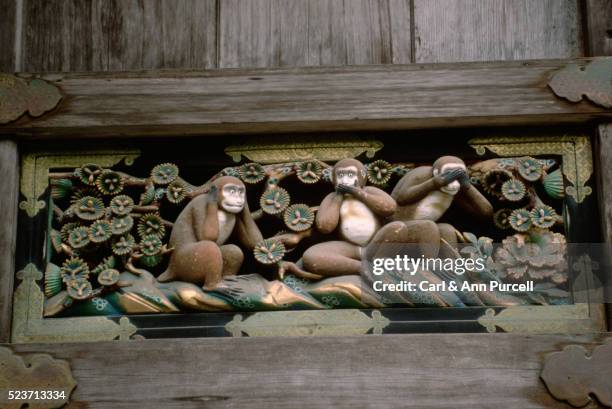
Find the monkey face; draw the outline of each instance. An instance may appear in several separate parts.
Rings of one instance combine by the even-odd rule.
[[[462,170],[467,173],[466,165],[462,162],[451,162],[443,164],[439,169],[434,167],[433,171],[433,175],[436,176],[449,172],[456,170]],[[460,182],[456,179],[439,189],[446,194],[454,195],[458,193],[461,187]]]
[[[219,204],[222,209],[230,213],[238,213],[242,211],[245,205],[245,187],[243,186],[231,183],[226,183],[222,188],[219,197]]]
[[[335,186],[342,185],[359,187],[360,183],[359,182],[359,178],[358,169],[352,165],[347,167],[340,167],[335,170]]]

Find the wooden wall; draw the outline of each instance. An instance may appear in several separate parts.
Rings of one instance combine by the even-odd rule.
[[[246,0],[1,0],[0,44],[4,47],[0,57],[0,69],[36,72],[63,71],[106,71],[181,68],[205,69],[210,68],[424,63],[581,57],[585,54],[583,30],[584,5],[582,0]],[[594,12],[591,19],[601,19],[601,13]]]

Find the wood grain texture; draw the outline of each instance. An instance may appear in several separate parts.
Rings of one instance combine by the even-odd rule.
[[[94,346],[84,343],[67,344],[11,345],[19,353],[45,352],[70,362],[72,373],[78,384],[69,407],[106,408],[162,407],[167,408],[285,408],[289,407],[320,408],[475,408],[479,407],[548,408],[566,408],[565,404],[552,399],[539,377],[544,354],[556,351],[568,344],[581,344],[589,351],[598,343],[603,342],[604,336],[528,336],[505,334],[430,334],[319,338],[299,338],[181,339],[98,343]]]
[[[19,186],[19,159],[17,145],[14,141],[0,138],[0,175],[2,179],[0,186],[0,343],[9,343],[12,312],[12,300],[15,269],[14,261],[15,257],[17,221],[17,210]]]
[[[44,1],[26,1],[26,32],[24,44],[24,70],[29,71],[101,71],[173,68],[207,68],[216,67],[216,0],[69,0],[48,0]]]
[[[612,0],[586,0],[586,21],[587,25],[586,29],[588,40],[589,56],[612,56]]]
[[[580,11],[577,0],[446,0],[414,0],[415,40],[415,62],[444,62],[563,58],[583,57],[583,48]]]
[[[0,0],[0,72],[13,72],[15,65],[15,51],[14,47],[15,43],[16,24],[15,20],[16,12],[15,8],[16,4],[15,0]]]
[[[264,67],[377,64],[410,62],[410,15],[409,0],[254,0],[250,1],[236,0],[221,0],[219,18],[220,34],[219,67]]]
[[[42,77],[59,86],[65,97],[58,109],[40,118],[22,118],[13,123],[0,127],[0,134],[12,133],[21,136],[109,137],[166,135],[170,136],[239,133],[406,129],[463,126],[581,123],[590,120],[612,118],[612,112],[586,101],[571,103],[554,95],[546,84],[553,73],[569,63],[586,64],[590,59],[502,63],[485,63],[430,65],[390,65],[384,66],[286,69],[218,70],[203,72],[166,71],[154,73],[54,74]]]
[[[611,249],[612,245],[612,123],[599,126],[598,134],[596,139],[595,148],[595,160],[597,172],[598,200],[601,222],[602,239]],[[608,270],[607,283],[605,283],[606,299],[608,300],[607,309],[607,318],[608,330],[612,329],[612,295],[612,274]],[[608,255],[609,259],[607,265],[609,266],[612,259],[612,251]]]

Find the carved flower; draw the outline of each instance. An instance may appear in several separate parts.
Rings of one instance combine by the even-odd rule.
[[[141,238],[150,235],[155,235],[160,238],[165,235],[165,227],[161,218],[157,215],[153,213],[149,213],[142,216],[139,221],[137,231]]]
[[[519,173],[525,180],[533,182],[539,179],[542,175],[542,165],[539,161],[531,157],[527,157],[520,160],[518,168]]]
[[[510,201],[515,202],[519,201],[524,198],[526,192],[526,188],[524,184],[519,179],[513,178],[505,182],[504,182],[501,188],[502,193],[505,198]]]
[[[113,235],[120,235],[124,234],[128,232],[132,229],[133,225],[133,218],[130,216],[126,216],[120,217],[116,216],[111,221],[111,230]]]
[[[63,263],[61,268],[62,280],[66,283],[72,280],[80,279],[84,280],[88,279],[90,273],[88,265],[79,257],[71,257]]]
[[[184,183],[178,180],[176,180],[170,184],[169,184],[166,190],[166,197],[168,201],[172,203],[177,204],[183,201],[186,197],[186,191],[187,189]]]
[[[179,172],[178,168],[175,164],[169,163],[164,163],[156,166],[152,169],[151,174],[151,178],[155,184],[162,185],[167,185],[176,180],[178,176]]]
[[[124,181],[122,177],[119,173],[112,171],[107,170],[103,172],[98,177],[96,181],[96,185],[98,189],[102,194],[107,195],[116,195],[120,193],[123,189]]]
[[[248,163],[241,166],[239,171],[241,179],[246,183],[254,184],[259,182],[263,179],[265,175],[265,171],[262,165],[255,163]]]
[[[71,195],[73,188],[73,182],[69,179],[53,179],[50,181],[51,189],[51,194],[53,199],[57,200],[69,197]]]
[[[135,244],[134,236],[127,234],[127,235],[121,236],[114,240],[112,245],[112,249],[113,253],[120,256],[129,254],[132,250]]]
[[[530,213],[527,209],[521,208],[522,209],[517,209],[513,211],[509,217],[509,222],[512,228],[520,232],[524,232],[528,230],[531,226],[532,222],[531,221]]]
[[[505,230],[511,228],[509,218],[513,210],[508,208],[504,208],[495,212],[493,216],[494,223],[496,227],[502,230]]]
[[[502,241],[502,246],[497,249],[494,255],[495,268],[501,278],[519,282],[523,282],[527,279],[542,281],[549,280],[558,284],[567,282],[567,261],[565,257],[566,241],[563,235],[545,230],[538,230],[525,234],[516,234],[507,238]]]
[[[83,183],[87,185],[94,186],[99,175],[102,173],[103,169],[99,165],[95,164],[86,164],[81,167],[75,170],[75,174],[81,181]]]
[[[112,228],[110,223],[106,220],[97,220],[90,226],[88,234],[91,242],[96,243],[100,243],[104,242],[110,238],[112,234]]]
[[[278,214],[284,211],[288,206],[290,202],[290,195],[286,190],[279,187],[277,187],[270,189],[266,190],[262,195],[260,199],[260,206],[263,211],[268,214]]]
[[[67,283],[67,292],[70,297],[76,300],[84,300],[90,297],[93,293],[92,285],[88,280],[80,279],[72,280]]]
[[[308,184],[312,184],[317,182],[321,179],[322,168],[321,164],[315,161],[307,161],[296,164],[297,169],[296,170],[298,179],[304,183]]]
[[[154,267],[158,265],[162,260],[163,258],[161,254],[154,254],[156,255],[149,256],[145,255],[140,258],[139,261],[141,264],[147,267]]]
[[[162,246],[162,242],[158,236],[154,234],[150,234],[143,237],[140,243],[140,248],[142,253],[146,256],[152,256],[157,255],[160,251]]]
[[[114,285],[119,281],[119,277],[120,275],[119,271],[115,269],[109,268],[101,272],[98,276],[98,283],[104,286],[110,286]]]
[[[294,231],[302,231],[306,230],[311,227],[314,221],[314,212],[307,205],[303,204],[295,204],[286,209],[283,219],[285,223],[288,228]]]
[[[512,174],[508,171],[503,169],[494,169],[485,173],[482,180],[482,184],[483,190],[489,194],[499,197],[503,196],[502,195],[501,188],[504,183],[512,178]]]
[[[552,227],[555,223],[557,218],[557,214],[555,210],[551,207],[546,205],[538,205],[531,210],[530,215],[532,223],[536,226],[544,229]]]
[[[110,209],[115,215],[122,216],[128,215],[133,209],[134,205],[132,198],[126,195],[120,195],[113,198],[110,203]]]
[[[85,247],[89,244],[90,240],[89,235],[89,231],[88,227],[84,226],[79,226],[72,229],[69,234],[68,243],[71,247],[76,249]]]
[[[102,260],[91,272],[92,275],[98,275],[103,271],[109,269],[114,268],[116,263],[115,256],[111,255]]]
[[[105,208],[103,202],[98,198],[91,196],[85,196],[80,199],[76,202],[74,206],[74,210],[77,216],[81,219],[90,221],[98,219],[104,215]]]
[[[61,227],[60,232],[63,242],[68,243],[69,243],[70,233],[76,228],[81,226],[80,223],[76,222],[71,222],[65,224]]]
[[[378,160],[371,163],[367,166],[367,177],[370,182],[375,185],[383,186],[388,182],[390,178],[392,173],[392,169],[391,165],[387,162],[383,160]]]
[[[285,247],[281,241],[272,238],[264,240],[256,245],[254,249],[254,253],[255,259],[259,262],[263,264],[272,264],[276,263],[282,259],[285,254]]]

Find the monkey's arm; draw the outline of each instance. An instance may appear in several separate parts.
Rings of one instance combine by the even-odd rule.
[[[192,201],[196,201],[192,210],[193,224],[197,240],[201,241],[205,240],[214,241],[218,240],[219,228],[217,215],[218,207],[217,203],[216,192],[212,192],[205,195],[199,196]]]
[[[368,186],[361,189],[357,189],[353,194],[377,215],[383,217],[391,216],[396,211],[397,205],[396,201],[388,194],[380,189],[372,186]]]
[[[238,239],[242,245],[249,249],[253,249],[257,244],[263,240],[263,237],[251,214],[247,203],[245,202],[244,208],[237,220],[236,227],[236,231]]]
[[[468,181],[463,184],[461,189],[455,198],[455,200],[461,208],[470,213],[470,214],[483,219],[491,219],[493,215],[493,208],[490,202]]]
[[[317,212],[315,221],[317,229],[322,233],[327,234],[332,233],[336,228],[339,222],[340,213],[340,209],[343,199],[343,195],[336,192],[332,192],[326,196],[319,207]]]
[[[438,189],[444,185],[444,180],[440,176],[432,177],[432,168],[429,166],[423,166],[412,170],[401,179],[393,190],[392,196],[396,201],[398,205],[402,206],[410,204],[422,199],[431,192]]]

